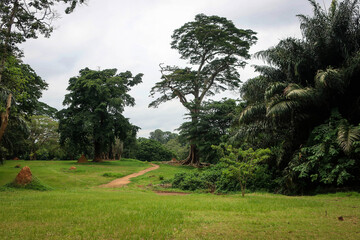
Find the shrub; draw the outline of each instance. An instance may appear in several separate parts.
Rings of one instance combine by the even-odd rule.
[[[228,168],[228,164],[222,162],[205,169],[200,169],[195,172],[186,173],[184,172],[175,174],[175,175],[172,181],[172,187],[177,188],[184,190],[188,190],[192,191],[197,190],[209,190],[210,192],[223,193],[233,192],[240,191],[241,187],[238,178],[237,173]],[[253,191],[258,190],[272,190],[273,186],[270,175],[268,170],[267,165],[260,165],[254,173],[254,177],[247,183],[248,187],[247,188]]]

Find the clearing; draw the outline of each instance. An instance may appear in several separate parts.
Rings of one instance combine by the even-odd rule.
[[[54,190],[42,192],[30,190],[12,189],[2,188],[0,192],[0,239],[36,239],[63,240],[92,239],[96,240],[109,239],[360,239],[360,194],[351,192],[312,196],[299,196],[293,197],[264,193],[250,193],[243,198],[240,194],[218,195],[199,193],[194,193],[187,195],[169,195],[159,196],[154,191],[171,191],[172,189],[163,189],[158,185],[164,180],[170,180],[176,172],[198,171],[190,167],[169,165],[158,163],[159,168],[132,179],[126,188],[102,188],[96,187],[123,176],[150,168],[149,163],[128,159],[99,163],[78,164],[74,161],[7,161],[0,169],[0,186],[13,180],[20,169],[14,167],[18,164],[30,167],[34,175],[42,182],[54,188]],[[69,170],[70,166],[76,166],[76,171]]]

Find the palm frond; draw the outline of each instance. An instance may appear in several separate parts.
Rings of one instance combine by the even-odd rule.
[[[285,97],[274,97],[269,103],[268,101],[266,115],[268,117],[278,117],[286,115],[290,115],[294,109],[298,108],[300,105],[298,101],[296,100],[292,100]]]
[[[247,107],[240,113],[239,120],[240,123],[250,123],[255,121],[261,119],[265,118],[266,110],[266,108],[265,103],[259,103],[257,104],[251,105]]]
[[[276,96],[277,95],[283,95],[285,88],[289,85],[286,83],[280,82],[277,82],[273,83],[266,89],[265,94],[265,100],[268,101],[272,98]]]
[[[304,88],[297,84],[290,84],[285,88],[284,92],[287,98],[293,100],[297,100],[301,102],[303,103],[301,104],[309,104],[316,103],[319,95],[317,90],[314,88],[308,87]]]
[[[351,152],[352,146],[355,141],[359,141],[360,139],[360,131],[359,127],[355,127],[351,125],[345,120],[339,126],[338,130],[338,134],[337,139],[338,143],[345,153],[348,154]]]
[[[318,71],[317,75],[315,77],[315,81],[316,87],[324,89],[330,89],[338,91],[342,93],[343,93],[347,85],[347,82],[343,75],[341,70],[340,69],[336,69],[328,68],[328,69],[324,71],[322,70]]]

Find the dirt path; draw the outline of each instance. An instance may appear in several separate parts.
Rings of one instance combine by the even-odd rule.
[[[100,185],[99,187],[109,188],[113,188],[120,187],[124,186],[130,183],[130,179],[144,174],[150,171],[151,171],[155,170],[159,168],[159,165],[153,164],[151,162],[152,167],[146,169],[136,173],[134,173],[124,177],[116,179],[106,184]]]

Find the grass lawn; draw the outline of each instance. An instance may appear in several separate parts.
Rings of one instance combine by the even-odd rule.
[[[241,194],[222,195],[195,194],[176,196],[160,196],[144,186],[151,184],[155,185],[161,182],[160,178],[169,179],[178,171],[191,171],[191,168],[161,165],[159,169],[148,173],[135,179],[129,186],[115,189],[104,189],[95,187],[113,179],[101,176],[105,173],[119,173],[127,174],[147,168],[150,164],[130,160],[91,164],[79,165],[66,161],[34,162],[8,161],[4,166],[0,166],[0,186],[11,181],[19,170],[13,167],[17,164],[28,165],[32,170],[33,174],[55,190],[43,192],[28,190],[5,190],[0,193],[0,239],[360,239],[360,193],[343,193],[313,196],[290,197],[281,195],[254,193],[241,198]],[[66,171],[70,166],[76,166],[78,172]],[[339,221],[340,215],[345,220]]]

